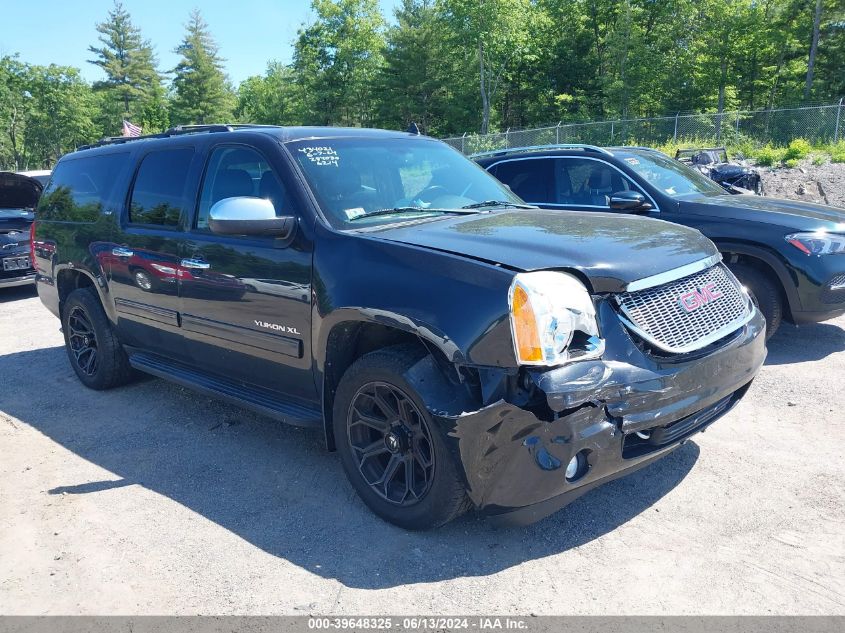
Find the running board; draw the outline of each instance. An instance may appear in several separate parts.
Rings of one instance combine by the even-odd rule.
[[[321,411],[286,400],[269,390],[200,372],[188,366],[160,357],[142,353],[134,353],[129,356],[130,365],[137,370],[159,377],[204,394],[227,401],[231,403],[295,426],[304,427],[323,428]]]

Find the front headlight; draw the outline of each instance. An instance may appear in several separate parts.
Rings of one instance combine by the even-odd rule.
[[[550,366],[559,365],[571,361],[598,357],[604,352],[604,341],[600,338],[595,310],[590,294],[582,283],[571,274],[547,271],[516,274],[509,291],[510,318],[516,356],[519,364]]]
[[[814,233],[797,233],[785,236],[786,241],[807,255],[817,255],[838,254],[845,253],[845,235],[841,234],[820,232]]]

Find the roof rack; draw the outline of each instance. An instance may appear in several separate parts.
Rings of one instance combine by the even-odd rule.
[[[540,150],[561,149],[579,149],[586,152],[591,152],[600,153],[606,155],[612,155],[612,152],[604,148],[593,145],[585,144],[550,144],[546,145],[542,145],[508,148],[475,153],[470,155],[471,158],[475,158],[502,155],[506,154],[528,152]]]
[[[227,132],[231,132],[244,129],[259,128],[275,128],[280,126],[269,125],[249,124],[198,124],[196,125],[181,125],[170,128],[161,133],[145,135],[134,137],[107,137],[96,142],[78,147],[77,151],[99,147],[107,145],[117,145],[140,140],[167,138],[177,136],[189,134]]]

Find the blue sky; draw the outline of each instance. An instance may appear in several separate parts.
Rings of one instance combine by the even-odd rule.
[[[235,84],[249,76],[263,72],[269,60],[291,61],[292,43],[301,24],[314,19],[309,0],[235,0],[231,1],[167,0],[123,0],[135,23],[154,46],[162,70],[171,70],[179,59],[172,51],[181,40],[188,15],[194,7],[199,7],[220,47],[220,53],[226,60],[226,71]],[[19,0],[4,0],[2,10],[3,20],[0,29],[0,55],[19,53],[22,61],[45,65],[53,63],[78,67],[89,82],[102,78],[102,72],[87,61],[91,56],[87,49],[97,39],[95,24],[104,20],[113,4],[112,0],[42,0],[32,3]],[[393,8],[399,4],[399,0],[379,0],[385,16],[392,21]]]

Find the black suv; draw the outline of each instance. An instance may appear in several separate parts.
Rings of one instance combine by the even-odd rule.
[[[783,318],[795,324],[828,320],[845,313],[845,212],[834,207],[751,195],[732,195],[697,171],[653,149],[636,147],[601,148],[588,145],[558,145],[509,149],[473,155],[477,162],[529,203],[549,209],[635,213],[697,228],[715,243],[729,267],[750,292],[753,300],[766,317],[769,337],[775,333]]]
[[[35,274],[30,259],[30,229],[34,216],[34,210],[43,188],[39,181],[25,175],[8,172],[0,172],[0,288],[33,284],[35,279]]]
[[[660,458],[730,409],[745,392],[765,358],[764,321],[710,242],[697,231],[656,220],[530,209],[477,165],[443,143],[414,134],[359,129],[204,126],[129,141],[115,140],[65,156],[57,165],[38,207],[32,245],[41,300],[61,320],[70,364],[84,385],[98,390],[126,383],[137,369],[231,401],[290,423],[322,429],[329,449],[337,449],[352,485],[373,512],[408,529],[437,526],[472,506],[516,523],[540,519],[593,487]]]

